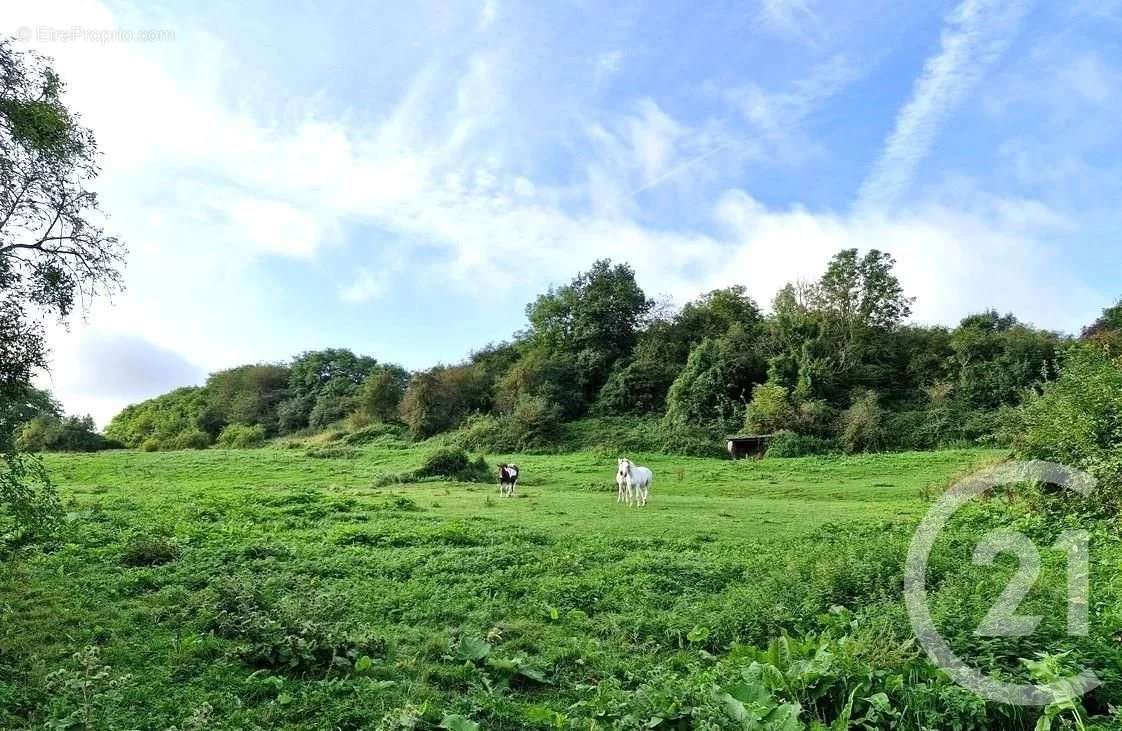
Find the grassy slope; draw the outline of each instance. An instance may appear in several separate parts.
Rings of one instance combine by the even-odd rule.
[[[161,728],[182,723],[206,701],[215,709],[212,727],[366,728],[408,710],[473,715],[488,728],[527,728],[549,707],[581,718],[573,703],[587,700],[598,684],[630,685],[646,675],[673,669],[685,634],[698,625],[709,628],[714,652],[735,640],[756,642],[821,610],[749,592],[765,572],[780,575],[802,536],[827,523],[862,525],[913,520],[924,509],[923,493],[1000,454],[981,450],[742,463],[636,454],[656,475],[650,507],[632,511],[615,504],[614,460],[587,454],[509,457],[524,470],[517,500],[500,500],[492,486],[438,483],[376,487],[378,476],[416,467],[422,455],[414,450],[367,447],[354,459],[310,459],[298,450],[210,451],[148,454],[135,452],[51,456],[47,462],[66,499],[73,526],[63,546],[7,566],[0,580],[0,728],[37,724],[73,709],[66,693],[47,694],[43,679],[55,669],[74,669],[70,654],[97,643],[113,677],[132,674],[100,712],[98,727]],[[362,678],[325,665],[290,671],[233,656],[246,637],[215,630],[217,616],[238,591],[255,596],[254,606],[289,630],[306,620],[338,632],[378,637],[379,643],[360,645],[375,662]],[[452,648],[459,637],[482,638],[489,634],[497,656],[544,675],[548,686],[511,675],[512,692],[486,692]],[[179,558],[162,566],[122,567],[122,554],[131,537],[171,535],[180,548]]]

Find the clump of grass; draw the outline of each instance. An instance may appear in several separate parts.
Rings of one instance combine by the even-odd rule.
[[[121,557],[122,565],[130,567],[139,567],[154,566],[169,563],[177,559],[179,555],[179,548],[174,540],[165,536],[137,535],[132,537],[126,545]]]

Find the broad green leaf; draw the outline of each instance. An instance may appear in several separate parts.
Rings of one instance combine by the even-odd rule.
[[[460,715],[446,715],[442,721],[439,727],[451,731],[479,731],[480,727],[478,724]]]

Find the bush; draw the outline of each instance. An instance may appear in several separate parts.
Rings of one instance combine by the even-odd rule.
[[[675,424],[661,424],[656,432],[657,439],[654,451],[678,455],[702,457],[727,457],[723,439],[718,435],[703,427]]]
[[[768,457],[786,458],[834,454],[842,451],[838,441],[813,435],[798,434],[789,430],[784,430],[775,434],[768,444],[766,455]]]
[[[65,515],[57,492],[40,460],[36,457],[17,452],[0,455],[0,519],[0,538],[22,540],[46,537],[56,531],[64,522]]]
[[[523,397],[518,401],[509,417],[509,432],[516,449],[520,451],[557,445],[561,435],[561,409],[541,396],[537,397]]]
[[[147,451],[170,448],[178,435],[200,429],[200,421],[204,421],[207,396],[206,388],[186,387],[140,403],[128,406],[111,420],[105,431],[107,437],[133,448],[138,447]],[[147,445],[151,441],[155,446]]]
[[[847,452],[882,451],[887,445],[887,432],[885,428],[885,413],[879,402],[879,396],[874,391],[866,391],[859,394],[842,416],[841,442]]]
[[[323,429],[343,419],[354,407],[355,400],[352,396],[333,394],[323,394],[317,398],[308,416],[308,425],[315,429]]]
[[[352,447],[327,445],[311,447],[306,450],[305,455],[310,458],[325,459],[350,459],[357,458],[360,454],[359,450]]]
[[[727,365],[718,340],[707,338],[691,350],[686,365],[670,387],[666,399],[666,411],[665,420],[667,424],[692,425],[725,424],[731,419],[737,419],[743,412],[742,404],[729,398],[727,391],[729,380]]]
[[[1014,444],[1018,452],[1026,457],[1055,462],[1088,471],[1100,480],[1100,485],[1114,493],[1122,489],[1122,360],[1110,358],[1106,350],[1085,346],[1076,346],[1064,353],[1059,379],[1045,386],[1041,395],[1030,398],[1020,411],[1019,419],[1022,432]]]
[[[255,448],[263,445],[266,438],[265,428],[259,425],[251,425],[231,424],[224,428],[217,441],[217,445],[224,448]]]
[[[310,413],[315,403],[314,398],[307,396],[297,396],[284,401],[279,404],[277,414],[280,433],[291,434],[307,427]]]
[[[362,389],[357,398],[357,414],[371,421],[389,421],[396,418],[409,380],[409,374],[403,369],[397,366],[379,366],[363,383]]]
[[[481,456],[473,462],[469,456],[461,447],[443,447],[429,455],[422,466],[413,473],[415,477],[421,478],[428,477],[441,477],[463,481],[489,481],[491,477],[489,467]]]
[[[771,382],[754,386],[752,393],[752,399],[747,408],[745,420],[745,428],[748,432],[756,434],[769,434],[797,427],[797,417],[786,387]]]
[[[446,447],[438,450],[428,456],[424,463],[417,471],[417,476],[439,476],[452,477],[466,470],[470,461],[468,454],[462,449],[454,447]]]
[[[145,440],[141,443],[139,448],[144,452],[155,452],[160,450],[160,442],[155,438],[150,438]]]
[[[205,449],[211,445],[211,436],[200,429],[195,429],[188,431],[182,432],[174,438],[169,446],[170,449],[182,450],[193,449]]]
[[[403,425],[391,423],[373,423],[344,436],[342,440],[346,445],[362,445],[377,442],[387,445],[396,442],[405,447],[408,436]]]
[[[500,453],[517,451],[518,447],[512,435],[509,418],[488,414],[476,414],[468,418],[464,427],[453,436],[454,443],[463,448],[481,452]]]
[[[172,539],[162,536],[137,535],[131,538],[124,549],[121,559],[122,565],[130,567],[140,567],[160,565],[171,562],[178,558],[179,552],[178,546]]]

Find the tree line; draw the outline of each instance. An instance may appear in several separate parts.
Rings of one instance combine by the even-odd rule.
[[[399,423],[416,440],[459,429],[474,435],[479,449],[548,448],[565,422],[588,416],[645,417],[671,440],[702,437],[709,452],[724,434],[739,432],[778,434],[779,450],[802,453],[934,447],[1000,438],[1002,412],[1020,404],[1057,376],[1060,353],[1075,339],[1023,323],[1013,315],[987,311],[966,317],[955,327],[908,324],[912,303],[895,275],[893,258],[882,251],[838,251],[817,281],[791,283],[780,290],[766,313],[741,285],[716,289],[675,310],[646,296],[629,265],[601,259],[566,285],[547,290],[526,306],[527,327],[507,341],[482,347],[462,362],[408,373],[404,368],[340,348],[306,352],[285,363],[249,364],[213,373],[202,387],[185,387],[124,409],[109,425],[105,436],[128,446],[149,449],[202,448],[211,445],[254,446],[274,436],[315,432],[339,424],[352,431],[377,423]],[[1107,341],[1119,332],[1117,308],[1111,308],[1082,337]]]

